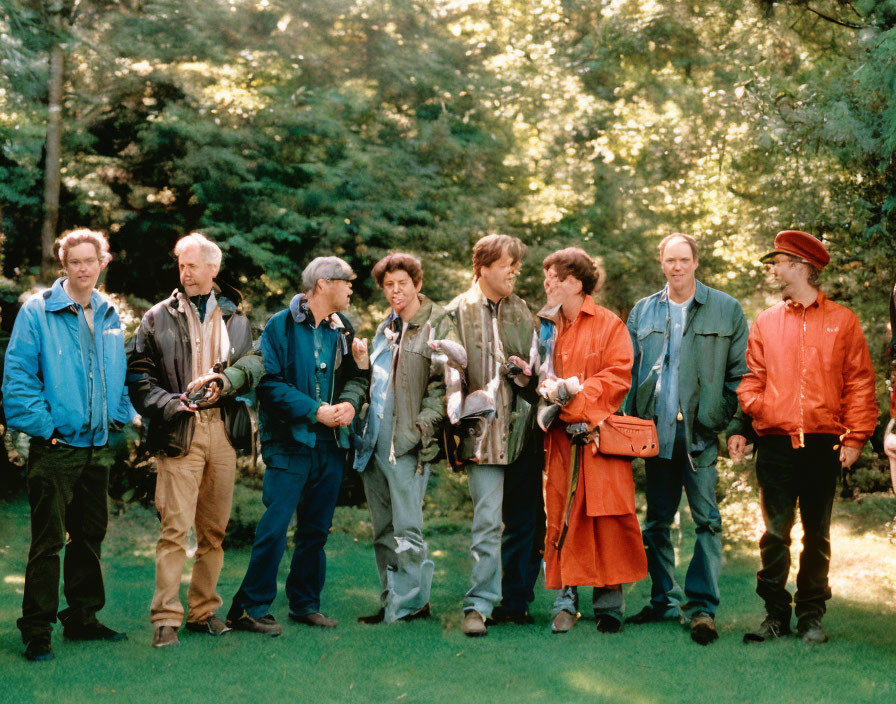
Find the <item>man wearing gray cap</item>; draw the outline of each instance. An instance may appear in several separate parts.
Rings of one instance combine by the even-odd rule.
[[[277,573],[286,545],[286,535],[292,515],[296,514],[295,548],[286,585],[290,619],[301,624],[334,628],[338,622],[320,613],[320,596],[325,580],[325,546],[337,500],[348,443],[348,427],[365,398],[369,382],[366,346],[354,339],[354,331],[342,312],[348,308],[355,275],[347,263],[336,257],[318,257],[305,268],[302,276],[303,292],[294,297],[287,308],[270,317],[260,340],[266,370],[257,388],[262,455],[266,466],[262,499],[267,509],[258,524],[247,572],[229,610],[227,624],[236,629],[277,636],[283,631],[269,611],[277,591]]]

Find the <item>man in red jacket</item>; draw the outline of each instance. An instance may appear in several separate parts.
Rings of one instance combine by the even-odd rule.
[[[828,581],[831,515],[839,468],[852,466],[875,428],[877,417],[874,372],[866,342],[857,316],[846,308],[827,299],[817,286],[818,273],[828,264],[830,257],[821,242],[805,232],[785,231],[776,235],[774,250],[762,258],[770,264],[770,281],[781,293],[783,300],[759,315],[750,332],[746,359],[750,371],[743,379],[737,391],[742,410],[753,419],[753,428],[759,437],[756,469],[766,530],[760,541],[761,568],[757,575],[757,593],[764,599],[767,616],[758,630],[746,634],[743,642],[760,642],[790,633],[791,595],[785,588],[790,568],[790,536],[798,503],[804,535],[794,603],[798,633],[806,643],[823,643],[828,639],[820,623],[831,592]],[[745,437],[735,434],[729,438],[729,451],[736,460],[744,450]]]

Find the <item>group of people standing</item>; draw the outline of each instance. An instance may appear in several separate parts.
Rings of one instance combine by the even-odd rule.
[[[158,467],[156,504],[162,526],[156,552],[156,587],[150,610],[154,647],[176,645],[185,614],[179,591],[191,526],[198,542],[187,599],[186,630],[218,636],[235,629],[277,637],[283,629],[270,611],[291,521],[295,517],[295,546],[285,587],[290,621],[330,629],[339,623],[320,609],[326,566],[324,550],[347,460],[361,475],[371,517],[380,591],[378,610],[357,619],[363,625],[428,619],[434,566],[425,541],[422,506],[431,466],[442,458],[466,474],[473,505],[471,585],[463,600],[462,632],[483,637],[492,624],[533,622],[529,609],[543,564],[546,588],[557,590],[551,625],[554,634],[572,630],[579,618],[579,588],[590,586],[597,631],[610,634],[629,624],[682,619],[695,642],[705,645],[717,639],[722,524],[716,499],[718,436],[726,431],[729,456],[739,460],[749,443],[758,447],[757,473],[765,525],[757,583],[768,617],[743,640],[756,643],[789,633],[794,602],[798,634],[809,644],[828,640],[821,623],[829,597],[830,521],[837,474],[854,463],[878,422],[873,368],[858,318],[818,290],[817,276],[830,260],[820,240],[798,230],[779,233],[764,260],[781,301],[760,315],[750,331],[738,301],[697,281],[698,245],[688,234],[670,235],[658,247],[667,286],[636,304],[626,323],[593,300],[605,277],[601,265],[575,246],[553,253],[542,262],[547,305],[535,316],[513,291],[527,248],[518,238],[490,234],[474,244],[472,287],[443,307],[423,296],[423,266],[411,254],[389,253],[371,271],[391,309],[370,344],[357,338],[347,316],[355,272],[338,257],[317,257],[303,271],[300,294],[269,320],[255,346],[239,293],[217,280],[222,250],[198,232],[183,237],[175,247],[182,286],[146,313],[126,356],[120,318],[94,287],[110,255],[102,233],[76,229],[56,243],[65,275],[22,307],[6,355],[3,391],[8,426],[31,436],[27,478],[32,530],[20,627],[29,660],[52,659],[51,635],[59,604],[60,553],[65,546],[63,634],[68,639],[117,641],[127,637],[97,621],[105,599],[99,553],[106,528],[108,469],[98,458],[111,427],[141,418]],[[254,390],[258,401],[265,512],[258,524],[247,571],[223,619],[217,585],[223,562],[222,544],[231,509],[237,451],[250,445],[252,428],[244,397]],[[649,421],[656,438],[646,457],[647,513],[643,533],[637,519],[631,454],[605,443],[620,413]],[[682,590],[676,581],[670,529],[684,489],[696,529],[696,544]],[[790,537],[798,505],[805,535],[795,598],[787,591]],[[650,574],[651,601],[627,620],[622,587]],[[884,447],[896,458],[892,423]]]

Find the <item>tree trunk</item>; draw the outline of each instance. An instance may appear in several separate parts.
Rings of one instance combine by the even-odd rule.
[[[49,100],[45,160],[44,216],[41,235],[42,256],[41,267],[41,277],[47,281],[51,279],[58,264],[53,254],[53,245],[55,240],[58,220],[61,177],[60,165],[62,126],[62,100],[64,73],[64,58],[62,46],[57,43],[52,46],[50,57],[49,88]]]

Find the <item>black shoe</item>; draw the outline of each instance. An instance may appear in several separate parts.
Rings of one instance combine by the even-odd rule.
[[[607,614],[596,615],[596,627],[598,632],[605,633],[619,633],[622,629],[622,621],[614,617]]]
[[[397,621],[404,622],[409,622],[417,620],[430,618],[431,614],[431,608],[429,602],[420,609],[397,619]]]
[[[791,633],[789,622],[789,616],[786,620],[768,615],[757,630],[745,634],[743,638],[743,643],[762,642],[775,639]]]
[[[828,641],[828,637],[822,626],[820,618],[809,618],[800,620],[797,627],[797,631],[803,642],[812,645],[824,643]]]
[[[670,621],[676,621],[680,618],[676,615],[671,616],[657,610],[651,605],[647,605],[638,613],[625,619],[625,623],[636,625],[641,625],[651,623]]]
[[[118,642],[127,640],[127,634],[122,632],[117,632],[99,622],[95,622],[87,625],[77,626],[65,626],[63,630],[63,635],[66,639],[78,641],[97,641]]]
[[[374,614],[367,616],[362,616],[357,618],[357,623],[368,625],[373,625],[382,623],[385,618],[385,609],[380,607],[379,611]]]
[[[715,627],[713,616],[704,612],[693,615],[690,624],[690,636],[693,641],[701,645],[707,645],[718,639],[718,634]]]
[[[521,611],[510,609],[502,605],[498,605],[493,610],[492,614],[486,621],[486,625],[493,625],[511,623],[518,625],[532,625],[534,621],[527,608]]]
[[[38,637],[31,640],[27,643],[24,655],[30,661],[40,662],[52,660],[54,656],[51,645],[50,637]]]

